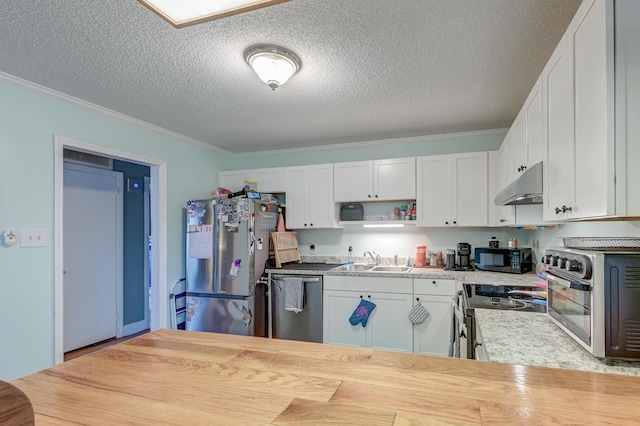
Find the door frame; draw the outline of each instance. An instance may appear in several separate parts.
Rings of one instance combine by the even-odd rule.
[[[59,136],[54,135],[54,235],[53,239],[54,249],[54,365],[64,362],[63,341],[63,195],[63,181],[64,159],[63,152],[65,148],[76,150],[149,166],[150,170],[151,184],[154,189],[150,195],[150,212],[152,240],[151,279],[151,308],[150,329],[154,330],[167,327],[168,309],[167,299],[160,296],[168,294],[167,277],[167,269],[159,267],[167,263],[167,165],[165,161],[87,143]]]
[[[81,165],[67,162],[63,164],[63,170],[69,170],[115,177],[117,186],[116,207],[116,296],[116,338],[123,337],[123,287],[124,283],[123,276],[123,206],[124,190],[123,185],[124,181],[122,172],[118,172],[106,169]],[[63,180],[63,190],[64,188],[64,178]],[[64,297],[64,287],[62,297]],[[64,324],[64,314],[63,316],[63,326]]]
[[[123,335],[126,336],[144,331],[149,328],[149,280],[150,276],[149,271],[150,264],[149,259],[149,249],[148,251],[150,232],[150,222],[149,218],[150,212],[150,204],[149,200],[150,192],[150,177],[144,176],[144,227],[145,241],[144,272],[144,276],[143,278],[145,287],[144,304],[144,318],[140,321],[123,326]]]

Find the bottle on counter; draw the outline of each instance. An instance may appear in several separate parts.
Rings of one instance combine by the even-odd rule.
[[[423,267],[427,265],[426,256],[427,250],[427,246],[425,245],[416,245],[415,263],[414,266],[417,267]]]
[[[349,246],[348,251],[347,265],[352,265],[354,264],[353,251],[352,246]]]

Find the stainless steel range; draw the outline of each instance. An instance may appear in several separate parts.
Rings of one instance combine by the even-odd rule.
[[[460,325],[459,339],[460,347],[459,355],[463,358],[474,359],[484,359],[485,357],[480,330],[475,319],[475,309],[488,309],[515,310],[523,312],[546,313],[546,298],[539,292],[539,288],[532,286],[476,284],[464,284],[460,304],[462,312],[464,326]]]
[[[607,361],[613,359],[640,359],[640,252],[612,247],[603,247],[598,250],[590,250],[561,247],[546,249],[542,262],[542,269],[546,270],[548,290],[548,313],[551,320],[592,354]]]

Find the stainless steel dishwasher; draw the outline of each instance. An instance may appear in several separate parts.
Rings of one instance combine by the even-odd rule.
[[[271,337],[283,339],[323,343],[323,336],[322,312],[323,308],[323,280],[321,275],[301,275],[302,280],[303,302],[302,311],[297,313],[285,309],[284,278],[292,275],[272,275],[271,311],[272,315],[271,328]]]

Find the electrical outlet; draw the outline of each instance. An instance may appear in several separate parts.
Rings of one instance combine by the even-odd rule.
[[[21,234],[22,234],[21,243],[21,247],[46,247],[48,244],[48,236],[47,229],[22,229]]]
[[[317,245],[315,244],[310,244],[310,254],[313,255],[317,255]]]

